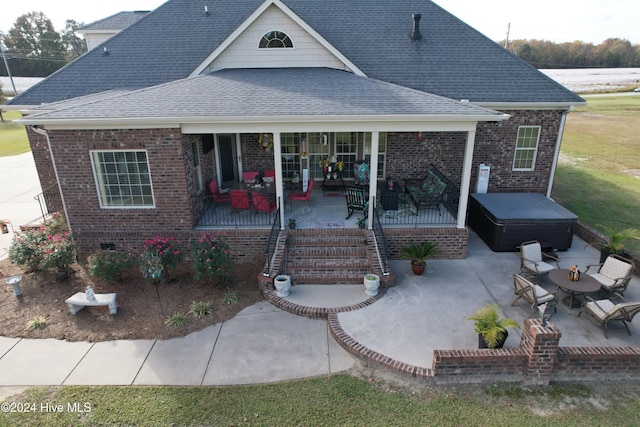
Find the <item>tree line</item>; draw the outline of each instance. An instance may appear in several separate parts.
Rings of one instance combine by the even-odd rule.
[[[580,41],[576,41],[568,43],[555,43],[543,40],[518,40],[510,41],[506,47],[513,53],[538,69],[595,68],[615,68],[640,67],[640,45],[632,45],[627,39],[610,38],[597,45]],[[500,44],[505,45],[504,41]]]
[[[65,28],[59,33],[54,29],[52,21],[41,12],[32,12],[20,16],[15,22],[12,28],[5,34],[0,33],[6,47],[5,55],[12,75],[24,77],[46,77],[60,68],[86,52],[86,45],[83,38],[78,36],[77,30],[85,24],[70,20],[66,20]],[[0,75],[4,76],[8,75],[4,62],[0,62]]]

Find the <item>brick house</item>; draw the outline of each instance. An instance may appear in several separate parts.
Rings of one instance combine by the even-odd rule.
[[[157,233],[173,233],[188,237],[209,229],[225,234],[238,258],[263,256],[274,230],[287,231],[288,192],[296,189],[295,175],[311,178],[320,186],[326,177],[318,161],[334,156],[344,162],[343,180],[348,183],[355,178],[354,165],[363,160],[370,168],[368,230],[383,228],[390,258],[409,240],[430,239],[439,243],[441,257],[464,258],[469,234],[465,222],[468,195],[475,189],[478,165],[490,165],[489,192],[535,192],[550,195],[566,114],[583,100],[430,1],[330,0],[203,1],[170,0],[35,86],[11,100],[8,108],[21,109],[43,189],[59,189],[69,224],[81,249],[88,252],[107,246],[135,245]],[[240,181],[244,171],[275,170],[274,194],[281,209],[243,221],[240,215],[223,215],[220,205],[212,201],[206,186],[212,179],[222,189]],[[388,177],[398,180],[423,177],[432,164],[448,183],[442,208],[388,217],[378,210],[379,185]]]

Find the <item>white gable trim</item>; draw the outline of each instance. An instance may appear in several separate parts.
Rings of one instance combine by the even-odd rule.
[[[365,73],[361,70],[344,55],[334,47],[325,39],[290,9],[279,0],[266,0],[211,53],[190,75],[190,77],[198,75],[205,71],[214,60],[218,57],[252,24],[272,5],[278,8],[294,22],[302,28],[322,46],[339,60],[349,70],[357,75],[366,77]]]

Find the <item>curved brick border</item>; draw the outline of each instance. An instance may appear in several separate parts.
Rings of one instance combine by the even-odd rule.
[[[380,366],[410,377],[420,379],[426,379],[434,377],[432,369],[416,366],[401,362],[377,352],[357,342],[342,329],[338,319],[337,313],[331,313],[328,317],[328,323],[331,334],[338,343],[342,347],[351,354],[368,363],[375,364]]]
[[[369,298],[361,303],[347,306],[327,308],[325,307],[312,307],[304,306],[294,303],[276,295],[276,291],[269,289],[263,289],[263,293],[267,301],[268,301],[273,305],[283,310],[297,315],[314,318],[328,318],[329,315],[342,312],[353,311],[369,306],[382,298],[386,293],[386,288],[380,288],[377,295]]]

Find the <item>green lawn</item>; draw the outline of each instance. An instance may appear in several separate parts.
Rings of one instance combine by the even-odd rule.
[[[568,115],[561,150],[561,156],[552,193],[554,199],[573,212],[584,222],[599,229],[603,226],[617,228],[640,228],[640,144],[640,96],[590,97],[586,107],[580,107]],[[637,253],[640,249],[640,245],[629,245]]]
[[[592,389],[583,385],[554,384],[544,388],[505,384],[484,386],[472,385],[445,388],[408,385],[397,386],[382,382],[359,379],[346,375],[334,376],[275,384],[231,387],[63,387],[31,388],[21,395],[9,399],[17,404],[35,404],[35,412],[0,413],[0,426],[22,425],[37,426],[66,425],[124,425],[147,426],[167,425],[230,426],[242,425],[297,426],[542,426],[637,425],[640,408],[639,389],[606,384]],[[59,405],[63,408],[60,413],[51,411]],[[69,411],[69,403],[72,409],[82,409],[86,412]]]
[[[0,157],[21,154],[30,151],[30,147],[24,126],[12,123],[11,120],[19,119],[22,115],[16,111],[3,111],[2,114],[5,122],[0,122]]]

